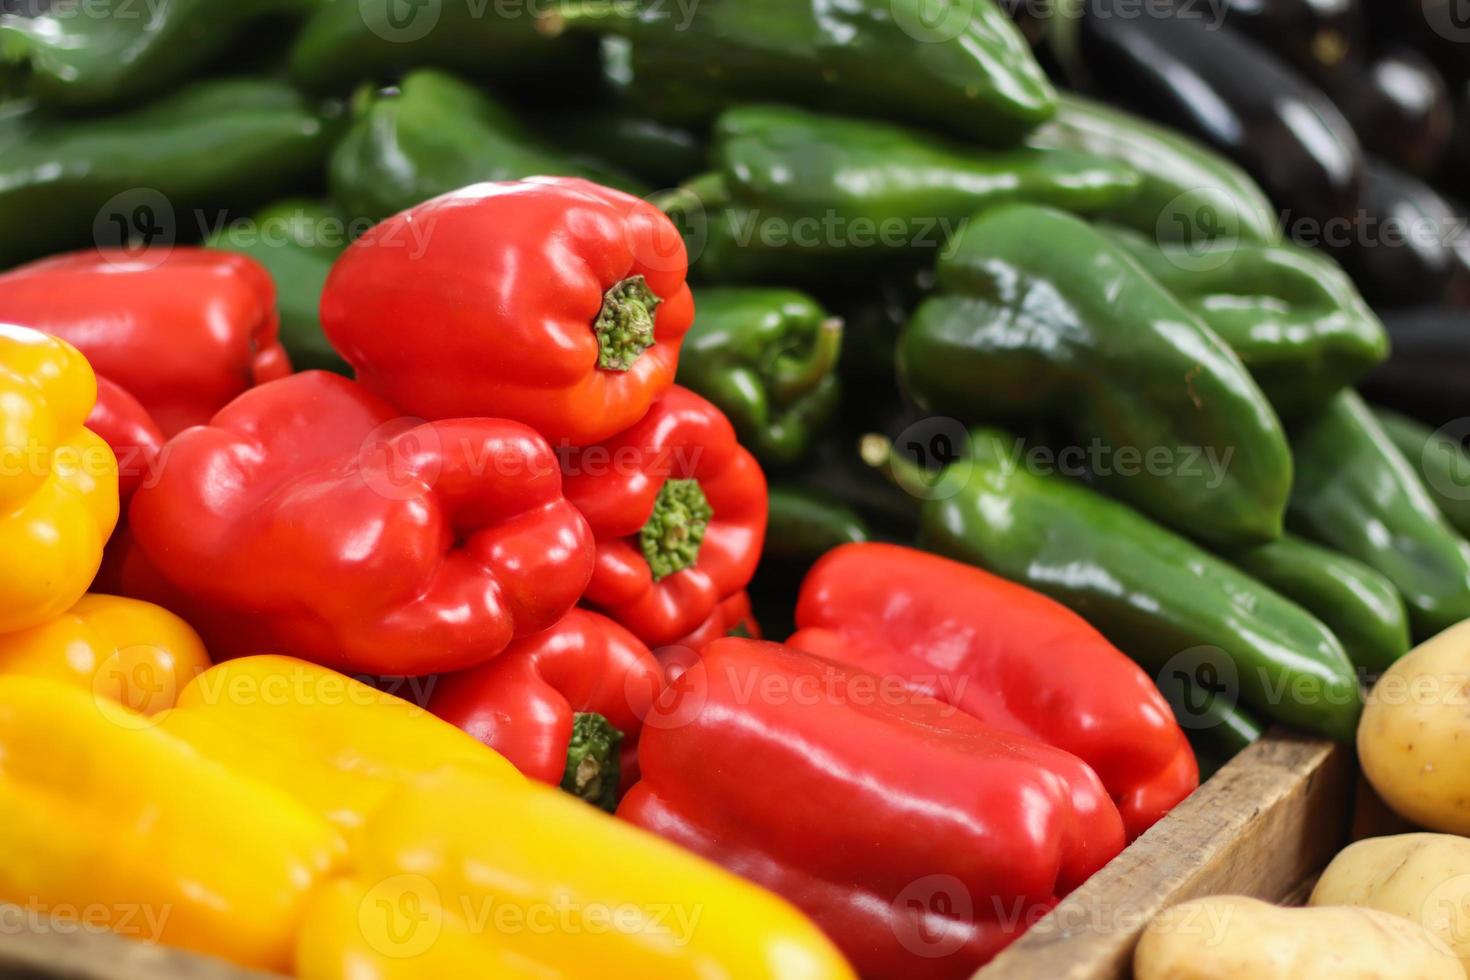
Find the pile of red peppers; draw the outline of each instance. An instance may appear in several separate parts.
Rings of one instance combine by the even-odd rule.
[[[1199,775],[1190,747],[1149,677],[1075,613],[1038,593],[966,565],[897,545],[855,543],[827,553],[801,585],[796,633],[783,645],[761,641],[744,591],[760,558],[767,517],[766,478],[718,408],[672,381],[694,312],[681,237],[660,211],[640,199],[578,179],[538,178],[464,188],[402,212],[357,239],[333,266],[320,307],[325,332],[357,377],[292,372],[279,342],[271,278],[245,256],[183,247],[131,255],[85,252],[40,262],[0,276],[0,321],[37,328],[75,344],[95,366],[101,395],[89,423],[117,452],[127,513],[96,588],[159,603],[192,623],[216,659],[272,651],[372,679],[435,674],[427,707],[503,754],[526,775],[572,792],[782,895],[814,919],[866,978],[964,978],[1193,790]]]

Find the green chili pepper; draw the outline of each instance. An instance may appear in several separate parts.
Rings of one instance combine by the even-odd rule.
[[[1470,616],[1470,544],[1447,523],[1417,473],[1356,393],[1347,390],[1293,432],[1292,447],[1296,462],[1296,480],[1291,493],[1289,522],[1302,534],[1367,564],[1392,581],[1407,605],[1415,639],[1423,640]]]
[[[290,73],[298,83],[310,89],[348,91],[359,82],[381,80],[397,72],[416,68],[433,67],[475,76],[534,81],[539,92],[564,81],[571,87],[596,84],[597,54],[595,40],[577,37],[551,38],[537,28],[537,3],[499,4],[484,0],[338,0],[320,5],[298,34],[290,55]]]
[[[332,152],[329,169],[332,193],[351,216],[380,220],[437,195],[477,182],[519,179],[536,175],[580,176],[638,192],[636,181],[583,163],[561,152],[531,131],[487,94],[441,71],[423,70],[408,74],[397,87],[380,91],[362,90],[354,101],[351,128]]]
[[[161,4],[138,0],[61,0],[32,16],[0,15],[0,78],[8,77],[29,95],[48,105],[89,108],[114,105],[161,93],[232,46],[248,23],[263,16],[302,10],[309,0],[172,0]]]
[[[1272,242],[1281,238],[1275,209],[1263,191],[1245,171],[1218,153],[1176,131],[1100,103],[1068,93],[1061,95],[1056,117],[1027,136],[1026,145],[1045,149],[1083,151],[1127,165],[1142,175],[1139,190],[1102,215],[1109,220],[1142,232],[1157,240],[1195,242],[1226,239]]]
[[[1353,738],[1360,708],[1359,681],[1337,637],[1311,614],[1223,560],[1120,503],[1063,476],[1032,473],[1018,456],[1018,441],[997,429],[973,430],[968,453],[934,478],[896,454],[881,435],[864,440],[863,459],[888,469],[900,483],[922,498],[920,542],[926,548],[982,567],[1044,593],[1071,607],[1154,675],[1167,676],[1179,670],[1220,687],[1227,708],[1235,691],[1247,706],[1271,718],[1344,742]]]
[[[701,138],[690,130],[665,123],[628,109],[604,106],[592,110],[548,112],[538,127],[566,151],[583,155],[589,159],[601,160],[654,186],[670,187],[706,167],[707,148]]]
[[[1287,534],[1279,540],[1247,549],[1229,556],[1237,566],[1319,618],[1338,637],[1353,663],[1370,674],[1380,674],[1406,653],[1411,645],[1407,609],[1391,581],[1359,561]]]
[[[1113,227],[1104,230],[1153,276],[1201,319],[1238,354],[1278,412],[1286,419],[1321,409],[1339,390],[1352,385],[1388,356],[1389,340],[1383,325],[1357,291],[1351,279],[1328,256],[1287,243],[1273,244],[1224,240],[1213,243],[1160,245],[1134,232]]]
[[[803,576],[822,555],[841,544],[871,540],[870,526],[862,515],[826,489],[797,482],[772,483],[769,490],[769,513],[761,561],[753,587],[758,592],[783,595],[787,608]]]
[[[677,381],[711,400],[731,419],[742,442],[766,464],[792,464],[804,454],[814,435],[834,416],[841,395],[835,370],[842,339],[842,321],[831,317],[811,298],[794,290],[755,288],[708,288],[695,292],[696,318],[682,345]]]
[[[1056,94],[1015,25],[989,0],[975,0],[943,12],[938,21],[924,0],[705,0],[683,6],[658,0],[564,0],[543,23],[549,34],[568,29],[618,35],[631,41],[629,89],[659,117],[683,124],[705,122],[733,103],[772,100],[898,119],[948,130],[969,140],[1008,145],[1055,112]]]
[[[78,118],[49,115],[27,101],[0,108],[0,266],[85,244],[125,241],[168,242],[208,229],[194,209],[251,206],[273,197],[319,170],[330,138],[323,120],[287,84],[261,79],[222,79],[199,82],[140,108],[111,116]]]
[[[1442,515],[1462,534],[1470,534],[1470,456],[1460,443],[1405,415],[1384,409],[1375,408],[1374,413],[1380,425],[1411,466],[1415,468]]]
[[[958,417],[965,422],[1054,420],[1087,446],[1092,470],[1116,492],[1145,513],[1189,535],[1211,543],[1238,546],[1279,537],[1291,478],[1291,461],[1280,422],[1242,364],[1223,342],[1108,238],[1077,218],[1037,206],[1009,205],[977,215],[939,260],[939,294],[921,303],[901,337],[898,352],[902,382],[921,408]]]
[[[712,155],[713,172],[695,178],[665,199],[665,208],[683,219],[696,274],[713,281],[756,281],[836,278],[857,270],[888,269],[896,257],[924,262],[978,210],[1001,202],[1023,200],[1084,212],[1100,210],[1131,194],[1139,181],[1132,168],[1088,154],[1064,150],[986,150],[897,125],[775,106],[750,106],[725,111],[715,125]]]
[[[322,369],[350,375],[350,369],[325,338],[318,315],[321,293],[333,262],[350,241],[369,226],[366,221],[354,222],[332,204],[305,199],[284,200],[259,211],[246,220],[227,224],[205,240],[208,246],[248,255],[265,266],[275,284],[281,339],[296,370]]]

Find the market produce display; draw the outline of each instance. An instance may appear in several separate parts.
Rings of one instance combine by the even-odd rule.
[[[1306,883],[1240,872],[1238,888],[1307,908],[1198,889],[1152,907],[1118,949],[1137,979],[1467,978],[1470,863],[1470,343],[1470,35],[1440,0],[1234,0],[1210,11],[1185,3],[874,0],[546,0],[524,4],[173,0],[142,16],[126,0],[0,0],[0,909],[40,932],[75,925],[305,980],[640,977],[696,980],[966,980],[1011,956],[1153,841],[1170,841],[1201,784],[1249,745],[1312,744],[1361,766],[1355,840],[1324,838]],[[1196,814],[1219,837],[1246,832],[1257,801],[1240,814]]]

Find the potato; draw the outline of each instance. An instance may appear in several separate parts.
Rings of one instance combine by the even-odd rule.
[[[1340,852],[1326,868],[1313,891],[1309,905],[1354,906],[1381,910],[1419,923],[1449,946],[1470,974],[1470,840],[1452,835],[1418,833],[1363,839]]]
[[[1283,908],[1250,898],[1226,896],[1196,900],[1168,909],[1153,920],[1142,935],[1134,956],[1134,980],[1408,980],[1465,980],[1466,974],[1450,949],[1420,925],[1394,915],[1368,908]]]
[[[1386,804],[1403,817],[1427,829],[1470,835],[1470,620],[1453,626],[1410,651],[1381,677],[1370,694],[1359,725],[1357,741],[1360,763],[1367,778]]]

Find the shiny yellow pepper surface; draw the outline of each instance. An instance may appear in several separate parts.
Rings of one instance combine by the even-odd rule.
[[[59,617],[28,629],[0,634],[0,674],[44,677],[78,686],[148,716],[172,706],[181,688],[210,665],[200,636],[182,619],[161,607],[134,599],[89,593]]]
[[[76,349],[62,341],[29,329],[0,324],[0,632],[24,629],[51,620],[73,605],[88,588],[99,566],[103,548],[118,521],[117,462],[107,444],[83,425],[96,400],[96,381],[91,367]]]
[[[287,970],[307,894],[345,858],[344,841],[328,822],[281,790],[226,769],[140,715],[74,685],[44,678],[0,676],[0,899],[52,916],[106,924],[121,934],[228,958],[250,967]]]
[[[396,793],[367,821],[355,849],[355,871],[314,894],[301,930],[296,967],[301,980],[437,980],[450,977],[574,979],[598,976],[662,980],[854,980],[853,971],[819,930],[784,900],[656,837],[607,815],[556,789],[527,781],[517,785],[485,777],[483,773],[448,767]]]

